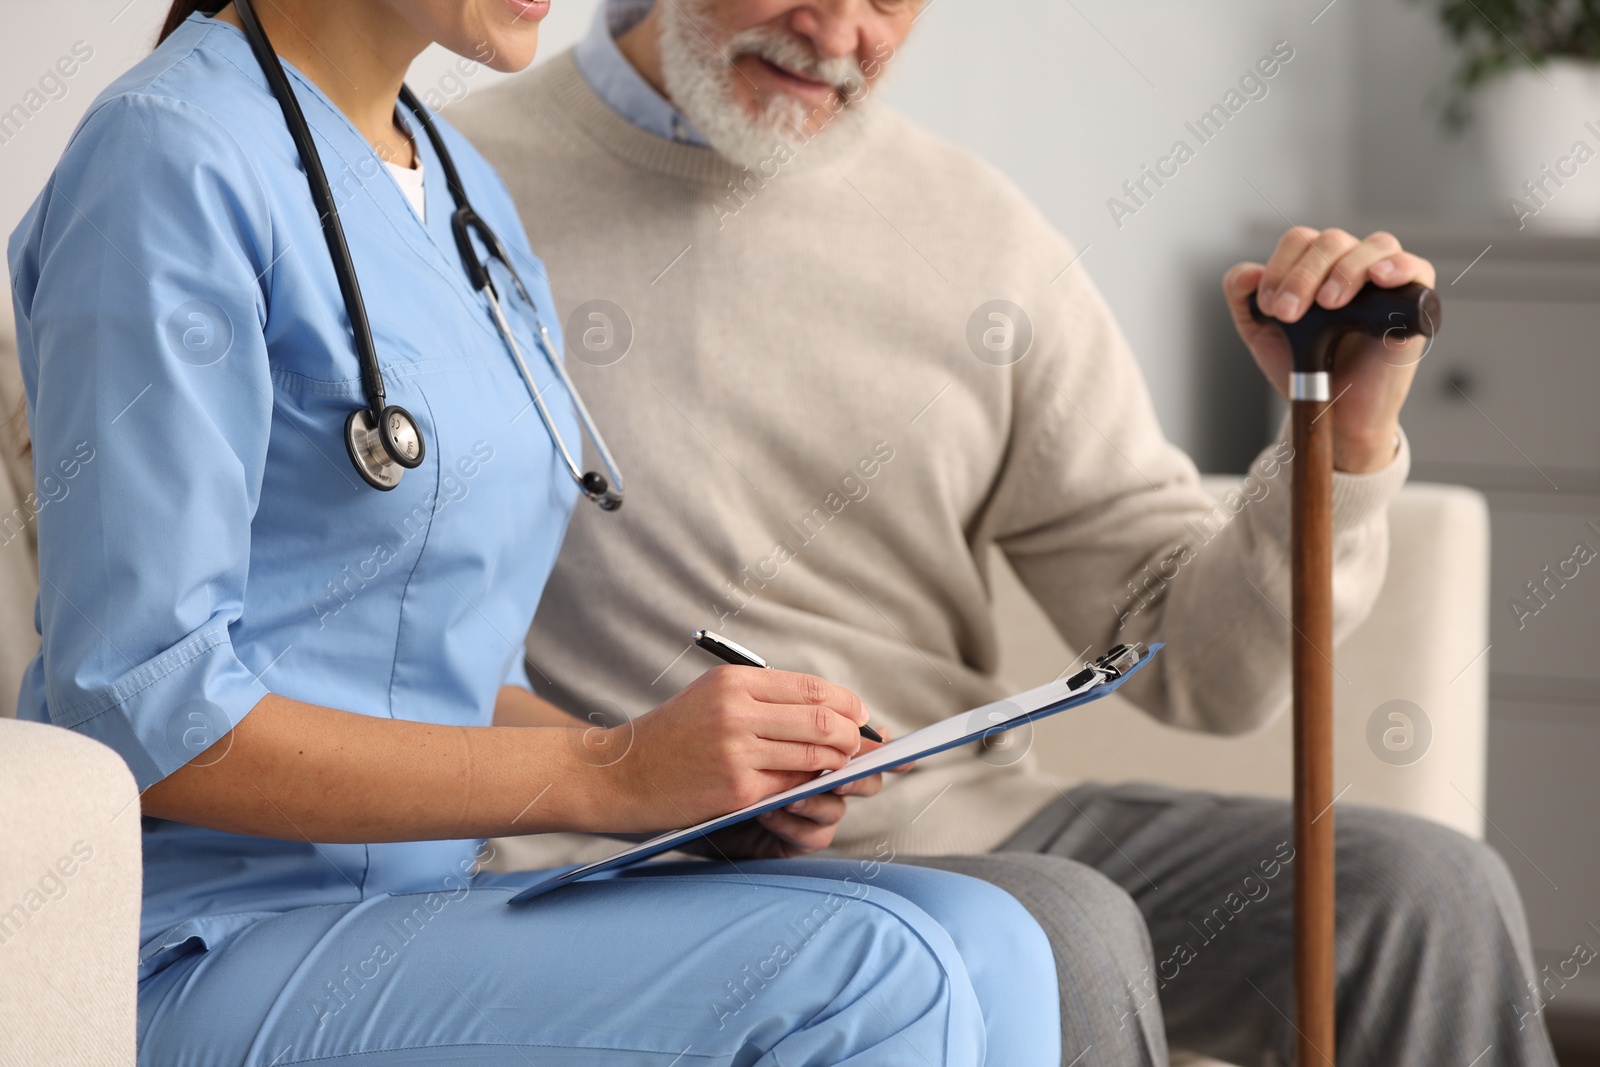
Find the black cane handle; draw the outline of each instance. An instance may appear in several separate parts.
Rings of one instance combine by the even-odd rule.
[[[1361,332],[1374,337],[1390,337],[1400,342],[1415,336],[1433,337],[1441,325],[1441,303],[1436,291],[1417,282],[1387,289],[1368,282],[1345,307],[1330,310],[1315,304],[1296,322],[1284,323],[1262,312],[1254,293],[1248,298],[1251,317],[1260,324],[1277,324],[1285,332],[1291,348],[1295,372],[1305,374],[1330,371],[1333,356],[1340,338],[1351,332]]]

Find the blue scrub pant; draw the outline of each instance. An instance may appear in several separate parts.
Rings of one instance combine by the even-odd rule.
[[[633,1065],[656,1067],[829,1067],[901,1064],[1054,1067],[1060,1063],[1058,990],[1052,950],[1042,929],[1013,897],[984,881],[951,872],[858,860],[796,860],[653,864],[613,878],[574,884],[515,908],[505,903],[532,873],[482,874],[453,892],[383,895],[354,903],[307,907],[268,917],[213,946],[181,957],[140,984],[139,1061],[142,1065],[243,1064],[277,1067],[339,1058],[341,1067],[400,1064]]]

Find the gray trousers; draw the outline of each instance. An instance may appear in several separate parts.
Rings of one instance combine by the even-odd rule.
[[[979,877],[1006,889],[1031,911],[1053,942],[1060,985],[1064,1067],[1167,1065],[1167,1044],[1250,1067],[1292,1064],[1292,910],[1294,869],[1290,809],[1287,802],[1180,791],[1157,786],[1088,784],[1063,794],[995,852],[987,855],[895,858]],[[1531,988],[1536,978],[1522,904],[1503,861],[1488,846],[1426,820],[1379,809],[1341,806],[1336,810],[1337,1064],[1390,1067],[1554,1067],[1554,1054]]]

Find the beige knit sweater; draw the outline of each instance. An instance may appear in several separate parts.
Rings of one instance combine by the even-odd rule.
[[[760,174],[733,168],[709,150],[660,140],[615,115],[592,91],[567,55],[449,111],[508,182],[566,319],[568,364],[627,476],[627,505],[612,515],[581,502],[528,642],[536,688],[574,713],[647,711],[713,664],[688,638],[700,626],[720,630],[785,668],[816,673],[854,689],[894,735],[1008,694],[997,674],[986,557],[998,543],[1073,649],[1102,649],[1120,639],[1164,640],[1168,647],[1125,692],[1152,715],[1176,725],[1226,733],[1254,728],[1283,707],[1288,685],[1287,444],[1269,447],[1242,495],[1220,508],[1200,490],[1191,460],[1163,438],[1133,355],[1071,247],[1006,180],[974,157],[885,112],[865,138],[831,146],[826,135]],[[993,849],[1069,783],[1042,774],[1030,759],[1005,767],[967,747],[933,759],[851,806],[836,843],[847,852],[970,852]],[[1405,445],[1387,470],[1335,479],[1337,632],[1347,634],[1368,611],[1385,574],[1388,502],[1406,478]],[[524,862],[550,862],[614,848],[551,838]],[[981,306],[1011,300],[1031,324],[1031,340],[1018,360],[1023,335]],[[592,301],[610,301],[625,317],[595,318]]]

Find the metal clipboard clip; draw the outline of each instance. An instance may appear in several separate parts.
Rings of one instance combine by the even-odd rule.
[[[1099,684],[1119,678],[1147,655],[1149,651],[1144,644],[1137,642],[1117,644],[1067,680],[1067,687],[1074,692],[1093,684]]]

